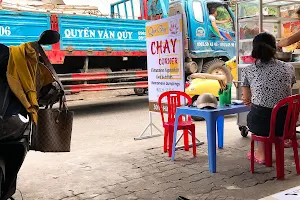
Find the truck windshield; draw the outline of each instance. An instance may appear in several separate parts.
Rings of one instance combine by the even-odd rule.
[[[221,21],[222,21],[226,20],[231,19],[231,21],[223,23],[219,23],[218,26],[219,27],[231,32],[234,31],[234,25],[233,20],[228,10],[225,6],[218,6],[217,11],[217,13],[216,20]]]

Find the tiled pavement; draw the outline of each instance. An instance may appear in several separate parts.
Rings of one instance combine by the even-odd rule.
[[[64,200],[141,199],[175,200],[180,195],[194,200],[201,199],[251,199],[255,200],[292,187],[299,185],[300,177],[296,176],[291,149],[286,150],[286,181],[277,181],[275,169],[256,165],[256,173],[251,175],[249,161],[245,158],[249,148],[250,138],[241,138],[236,123],[236,118],[232,116],[225,119],[225,134],[224,149],[217,151],[217,173],[213,174],[208,172],[208,161],[205,128],[204,122],[197,122],[196,136],[206,143],[197,148],[197,158],[192,158],[192,152],[176,151],[176,159],[173,163],[166,153],[162,153],[163,138],[159,137],[135,142],[133,138],[141,132],[148,121],[147,98],[143,100],[138,99],[112,103],[110,99],[108,103],[87,105],[79,108],[75,108],[74,130],[72,138],[72,152],[64,154],[47,154],[30,151],[19,174],[18,188],[23,194],[23,199],[18,191],[15,196],[17,200]],[[159,125],[160,120],[159,116],[154,118],[154,122]]]
[[[249,145],[233,148],[227,147],[222,150],[218,150],[217,173],[213,174],[208,171],[207,154],[204,145],[197,149],[198,156],[192,159],[191,152],[177,151],[176,162],[171,162],[167,155],[161,152],[161,148],[146,150],[143,154],[134,156],[135,158],[127,161],[132,166],[119,174],[124,180],[112,185],[101,188],[98,194],[88,192],[75,195],[79,199],[92,199],[96,200],[107,199],[153,199],[174,200],[179,196],[183,196],[187,198],[198,200],[207,199],[225,200],[244,199],[255,199],[266,196],[258,189],[267,183],[278,182],[276,179],[276,172],[274,168],[267,168],[262,166],[256,165],[256,173],[252,174],[249,170],[249,162],[245,157]],[[296,174],[292,157],[286,157],[286,179],[293,178]],[[244,197],[243,191],[252,187],[257,187],[257,194],[254,196]],[[65,199],[72,199],[74,194],[69,197]]]

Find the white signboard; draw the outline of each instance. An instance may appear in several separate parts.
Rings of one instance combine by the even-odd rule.
[[[177,15],[171,17],[146,23],[146,31],[147,53],[148,81],[149,105],[149,110],[153,112],[159,112],[159,108],[157,103],[160,95],[164,92],[172,90],[184,91],[184,64],[182,24],[182,15]]]
[[[268,197],[266,197],[260,200],[300,200],[300,186],[296,187],[295,187],[284,191],[270,196]]]

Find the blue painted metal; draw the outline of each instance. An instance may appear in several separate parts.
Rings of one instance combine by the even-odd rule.
[[[119,5],[117,5],[117,7],[118,17],[121,18],[120,13]]]
[[[50,15],[45,13],[22,12],[18,11],[12,11],[0,10],[0,42],[8,46],[13,45],[20,45],[21,43],[33,41],[38,40],[39,36],[43,31],[51,29],[50,20]],[[46,47],[47,50],[51,49],[51,45]]]
[[[183,4],[185,4],[187,15],[188,13],[188,19],[189,28],[188,32],[190,40],[190,51],[193,56],[197,58],[218,57],[225,57],[228,59],[230,59],[236,55],[235,40],[235,32],[226,30],[219,27],[220,32],[225,33],[230,35],[233,40],[226,39],[222,41],[217,37],[214,34],[211,30],[211,23],[209,19],[209,14],[207,4],[210,3],[217,3],[227,5],[224,1],[216,0],[194,0],[192,1],[182,1]],[[203,12],[203,21],[197,21],[195,18],[195,14],[193,8],[195,2],[200,4],[202,10],[197,9],[196,12]],[[234,14],[229,8],[228,10],[234,22]]]
[[[107,48],[111,48],[112,51],[137,51],[146,50],[146,42],[145,25],[146,21],[144,20],[117,19],[117,18],[112,19],[108,18],[102,18],[91,16],[83,16],[63,15],[59,15],[58,19],[59,21],[59,28],[61,35],[61,39],[60,46],[61,50],[66,50],[71,47],[72,49],[81,51],[84,50],[105,51]]]
[[[132,17],[134,20],[135,18],[134,13],[134,9],[133,0],[130,0],[131,7]]]
[[[168,16],[168,12],[167,8],[169,7],[166,7],[165,0],[159,0],[161,7],[162,10],[162,14],[163,18],[169,17]]]
[[[145,9],[143,4],[143,0],[139,0],[140,5],[141,9],[141,13],[142,19],[145,19],[144,12]]]
[[[113,3],[110,5],[111,9],[110,7],[111,11],[111,16],[114,16],[116,14],[115,11],[115,7],[117,7],[118,16],[120,16],[120,11],[119,6],[123,4],[124,8],[125,16],[127,20],[128,18],[128,12],[126,3],[129,2],[130,2],[131,11],[132,17],[132,19],[135,19],[134,13],[134,9],[133,0],[120,0],[120,1]]]
[[[126,1],[124,4],[124,7],[126,19],[128,19],[128,14],[127,10]]]
[[[127,2],[129,0],[121,0],[110,4],[111,6],[111,7],[122,4]]]
[[[148,3],[148,16],[153,16],[162,14],[164,18],[168,16],[169,0],[149,0]]]
[[[111,17],[114,17],[115,13],[115,6],[111,6],[110,9],[110,13]]]

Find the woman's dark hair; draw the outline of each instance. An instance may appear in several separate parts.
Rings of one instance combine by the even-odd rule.
[[[298,8],[296,12],[296,14],[300,15],[300,8]]]
[[[213,7],[212,6],[209,10],[209,14],[211,15],[215,13],[217,10],[217,8]]]
[[[263,62],[267,62],[274,58],[276,53],[276,40],[274,36],[268,33],[260,33],[254,38],[253,43],[252,57],[256,59],[260,60]]]

